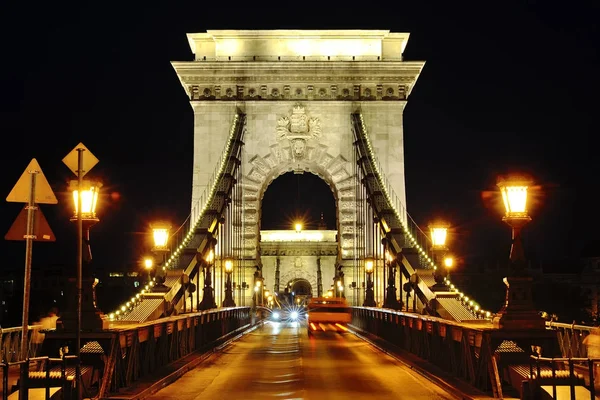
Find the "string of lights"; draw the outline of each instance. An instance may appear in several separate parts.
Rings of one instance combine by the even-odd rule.
[[[211,184],[207,195],[205,189],[205,194],[200,197],[192,211],[185,221],[172,236],[173,238],[181,229],[185,229],[185,225],[190,221],[190,226],[186,234],[180,242],[175,245],[175,249],[167,260],[162,268],[165,271],[174,267],[179,255],[186,247],[193,237],[196,229],[208,207],[211,203],[217,190],[220,178],[224,172],[236,137],[236,132],[242,128],[243,118],[237,113],[233,120],[229,135],[220,160],[210,179]],[[143,295],[150,291],[155,283],[151,282],[138,293],[114,312],[110,313],[108,317],[110,321],[118,320],[132,311],[136,305],[143,301]]]
[[[402,204],[399,204],[399,199],[395,194],[391,186],[387,184],[387,180],[376,158],[362,114],[359,114],[360,123],[369,154],[370,159],[374,161],[373,166],[376,173],[376,178],[387,201],[392,207],[396,217],[401,223],[404,234],[407,238],[420,254],[435,271],[438,268],[433,259],[427,252],[425,248],[419,244],[417,236],[412,234],[406,220],[400,211],[404,210],[407,216],[410,218],[406,209]],[[449,286],[452,291],[457,293],[462,304],[475,315],[480,318],[491,319],[492,313],[481,308],[479,304],[467,296],[451,282],[448,278],[444,278],[444,282]],[[417,234],[421,233],[427,244],[430,240],[429,237],[415,224]],[[392,200],[397,198],[397,202]],[[403,209],[399,210],[400,206]]]

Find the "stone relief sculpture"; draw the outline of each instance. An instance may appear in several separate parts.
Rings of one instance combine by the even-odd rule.
[[[285,116],[278,119],[277,124],[277,140],[288,140],[292,151],[292,155],[295,160],[304,159],[307,145],[307,140],[312,139],[316,139],[321,137],[321,129],[320,120],[315,117],[309,118],[306,114],[305,108],[300,103],[293,107],[292,113],[289,117]]]

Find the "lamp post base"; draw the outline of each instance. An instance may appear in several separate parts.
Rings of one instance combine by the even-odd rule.
[[[363,306],[366,307],[376,307],[376,303],[374,298],[374,294],[372,289],[367,289],[365,296],[365,301],[364,299]]]
[[[513,311],[501,310],[492,320],[493,327],[496,329],[511,330],[515,331],[520,330],[545,330],[545,320],[541,317],[537,311],[533,310],[525,311]]]
[[[232,290],[230,289],[225,291],[225,298],[223,301],[222,306],[225,307],[235,307],[236,305],[234,299],[233,301]]]
[[[214,297],[212,287],[208,286],[203,289],[203,298],[199,306],[200,311],[201,310],[205,310],[217,308],[217,306]]]
[[[80,329],[85,332],[100,331],[109,326],[108,324],[102,311],[97,308],[95,304],[95,295],[94,278],[85,276],[82,280],[81,326]],[[63,312],[60,313],[60,317],[57,321],[57,329],[73,332],[77,332],[77,320],[78,316],[75,302],[71,301]],[[68,278],[69,295],[72,300],[76,298],[76,278]]]
[[[496,315],[492,320],[494,328],[499,329],[521,330],[524,329],[545,329],[545,321],[534,307],[531,294],[532,280],[530,276],[523,275],[521,276],[515,276],[507,277],[505,282],[507,286],[505,305]]]
[[[391,286],[393,287],[388,287],[386,290],[386,298],[383,307],[386,308],[397,310],[401,310],[402,308],[402,302],[397,299],[396,295],[396,291],[395,287]]]

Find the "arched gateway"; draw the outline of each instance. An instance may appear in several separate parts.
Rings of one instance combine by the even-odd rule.
[[[189,98],[194,111],[194,160],[192,204],[196,204],[211,182],[214,170],[218,167],[235,115],[241,112],[246,116],[242,165],[243,212],[241,225],[243,241],[239,246],[246,267],[245,280],[251,283],[253,266],[275,266],[277,262],[265,261],[264,257],[286,258],[277,278],[275,273],[265,275],[265,287],[274,287],[276,279],[284,284],[300,277],[293,276],[295,263],[307,261],[302,268],[315,296],[318,285],[317,263],[301,257],[317,257],[313,255],[289,256],[261,254],[260,235],[261,200],[269,184],[279,176],[289,171],[314,173],[320,177],[331,187],[337,206],[337,228],[333,253],[319,256],[326,290],[332,283],[334,268],[354,266],[356,256],[355,251],[362,231],[356,220],[356,199],[361,194],[353,172],[355,167],[351,114],[359,112],[369,128],[371,143],[391,188],[405,205],[405,188],[403,142],[403,108],[423,66],[424,62],[404,62],[402,57],[409,35],[405,33],[391,33],[385,30],[253,31],[216,30],[187,35],[195,61],[172,63]],[[215,282],[216,288],[223,282]]]

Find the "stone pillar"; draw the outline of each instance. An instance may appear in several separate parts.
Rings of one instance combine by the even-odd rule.
[[[275,281],[274,288],[274,293],[279,293],[280,285],[280,259],[279,255],[276,259]]]
[[[323,294],[322,281],[321,260],[320,257],[317,257],[317,297],[322,297]]]

